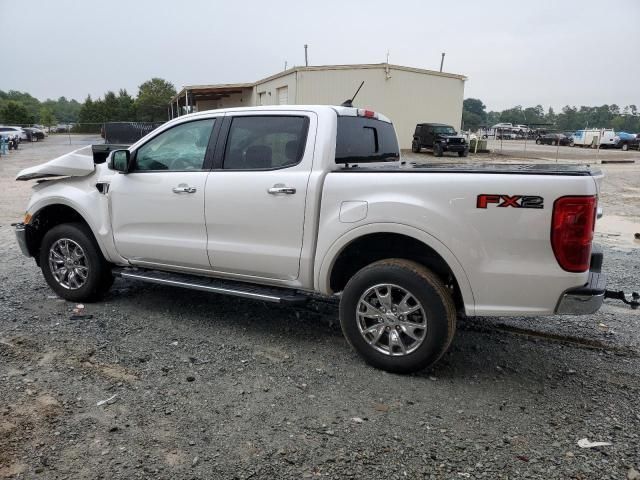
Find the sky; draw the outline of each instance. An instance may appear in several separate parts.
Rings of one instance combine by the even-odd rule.
[[[27,9],[11,0],[0,0],[0,40],[4,54],[0,70],[0,90],[23,90],[42,100],[63,96],[81,101],[89,94],[95,98],[124,87],[133,95],[140,84],[155,76],[171,81],[179,91],[183,85],[252,82],[283,70],[286,61],[289,67],[304,64],[304,44],[309,44],[309,65],[385,62],[388,51],[391,64],[438,70],[442,51],[446,53],[443,71],[466,75],[465,97],[481,98],[489,110],[502,110],[516,105],[560,108],[565,105],[640,104],[640,0],[562,0],[510,1],[312,0],[231,1],[203,0],[29,0]]]

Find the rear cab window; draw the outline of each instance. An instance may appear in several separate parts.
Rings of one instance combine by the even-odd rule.
[[[335,163],[364,163],[398,161],[400,157],[400,153],[395,130],[391,123],[376,119],[358,116],[343,116],[339,115],[337,119],[336,153]]]

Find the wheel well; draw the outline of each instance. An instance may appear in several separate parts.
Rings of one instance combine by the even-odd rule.
[[[36,261],[39,265],[39,253],[42,240],[47,231],[57,225],[64,223],[81,223],[88,226],[88,224],[82,216],[73,208],[62,204],[55,204],[44,207],[34,214],[28,226],[27,244],[31,255],[35,258]]]
[[[361,269],[370,264],[386,258],[398,258],[414,261],[428,268],[439,277],[452,292],[456,307],[461,308],[463,304],[461,293],[455,276],[446,261],[432,248],[420,241],[406,235],[391,233],[376,233],[363,236],[353,241],[342,250],[335,262],[330,274],[330,287],[333,292],[338,292],[342,291],[351,277]]]

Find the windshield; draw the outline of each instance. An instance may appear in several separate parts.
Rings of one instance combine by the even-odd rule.
[[[456,132],[454,128],[450,126],[434,126],[433,129],[434,133],[441,134],[455,135],[457,133]]]

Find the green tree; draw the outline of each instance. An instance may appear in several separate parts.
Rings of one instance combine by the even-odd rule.
[[[14,100],[8,100],[0,113],[3,122],[9,124],[22,125],[34,123],[35,118],[23,104]]]
[[[43,106],[40,110],[39,117],[39,121],[43,126],[49,127],[57,123],[56,117],[54,115],[51,109]]]
[[[167,81],[160,78],[153,78],[140,85],[137,99],[135,103],[138,119],[142,121],[162,121],[167,120],[167,110],[170,99],[175,95],[176,91],[174,85]]]
[[[117,107],[117,116],[118,120],[123,121],[132,121],[136,120],[136,115],[135,102],[133,98],[129,95],[126,89],[120,89],[117,99],[118,106]]]

